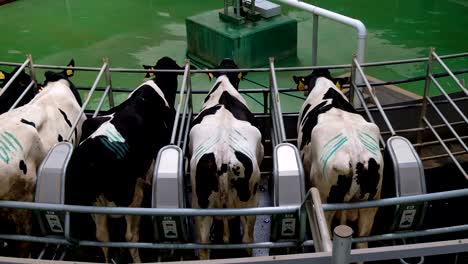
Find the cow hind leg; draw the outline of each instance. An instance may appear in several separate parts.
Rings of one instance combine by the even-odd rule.
[[[127,225],[125,238],[129,242],[139,242],[139,227],[141,216],[129,215],[125,215]],[[134,195],[133,200],[129,207],[133,207],[140,208],[143,201],[143,197],[145,181],[141,178],[138,178],[136,183]],[[134,263],[140,263],[141,261],[138,248],[129,248],[130,254]]]
[[[207,244],[209,243],[210,231],[213,219],[211,218],[213,217],[203,216],[198,216],[196,217],[195,218],[195,223],[198,234],[198,242],[203,244]],[[205,260],[209,259],[209,250],[205,249],[200,249],[199,252],[199,257],[201,260]]]
[[[254,229],[256,218],[256,216],[241,216],[241,221],[243,233],[242,236],[242,242],[245,243],[253,243],[254,241]],[[247,252],[250,257],[252,254],[252,249],[247,249]]]
[[[372,230],[373,225],[375,217],[376,214],[378,209],[376,208],[362,208],[364,209],[359,209],[358,228],[358,237],[360,237],[369,236]],[[356,244],[356,248],[360,249],[361,248],[367,248],[369,243],[365,242],[361,242],[363,243],[358,243]]]
[[[101,242],[109,242],[110,238],[107,224],[108,220],[107,215],[103,215],[97,214],[93,216],[93,217],[96,227],[96,239]],[[103,252],[106,264],[107,263],[109,263],[109,248],[105,247],[102,247]]]
[[[15,210],[10,216],[12,220],[15,225],[16,234],[22,234],[31,235],[32,231],[32,215],[31,211],[27,210]],[[14,253],[13,254],[14,257],[25,258],[31,258],[31,243],[29,242],[15,241],[10,244],[12,244]]]

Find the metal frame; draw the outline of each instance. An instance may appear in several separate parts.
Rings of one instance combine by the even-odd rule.
[[[298,213],[307,212],[309,216],[314,215],[320,234],[325,234],[323,210],[340,210],[356,208],[388,206],[407,203],[422,202],[468,196],[468,189],[457,190],[420,195],[385,199],[377,201],[348,204],[321,204],[313,197],[314,189],[308,192],[300,205],[290,206],[238,209],[205,209],[201,210],[185,208],[181,209],[145,208],[103,208],[87,206],[60,205],[7,201],[0,201],[0,207],[50,211],[70,213],[128,214],[158,216],[170,215],[179,216],[214,215],[248,215]],[[170,244],[164,243],[136,243],[116,242],[102,243],[94,241],[74,241],[68,236],[69,222],[65,221],[65,237],[37,237],[18,235],[0,235],[0,239],[13,240],[23,240],[53,244],[119,247],[129,247],[174,249],[221,248],[225,249],[244,248],[265,248],[288,247],[317,244],[318,241],[278,242],[267,242],[247,244],[225,245],[204,245],[192,243],[185,244],[177,243]],[[455,242],[437,242],[426,244],[405,245],[404,248],[399,247],[374,248],[365,250],[351,251],[351,261],[395,258],[456,252],[466,251],[468,247],[468,240],[459,240]],[[403,233],[386,234],[372,237],[353,239],[353,242],[382,240],[448,233],[468,230],[468,225],[449,227]],[[97,88],[97,82],[105,72],[150,72],[149,70],[109,68],[106,61],[101,68],[81,67],[74,67],[74,70],[99,71],[98,77],[94,83],[82,109],[82,112],[89,101],[91,95]],[[179,107],[183,102],[184,107],[181,116],[192,114],[190,94],[197,91],[191,91],[190,78],[184,77],[188,81],[185,102],[179,97]],[[252,71],[270,71],[272,82],[275,77],[274,72],[284,70],[308,70],[321,67],[274,68],[272,61],[269,69],[256,69]],[[281,127],[282,116],[281,109],[276,103],[272,103],[271,113],[276,127]],[[317,253],[308,255],[306,259],[324,259],[330,260],[330,253]],[[364,75],[360,67],[384,65],[381,63],[374,63],[359,65],[358,60],[353,60],[358,73]],[[177,143],[183,143],[184,149],[188,132],[186,128],[183,133],[180,129]],[[382,115],[386,109],[377,102],[377,108],[370,109],[364,106],[364,110],[370,116],[371,111],[379,111]],[[67,67],[60,66],[34,65],[35,68],[67,69]],[[432,132],[437,136],[435,129],[440,126],[431,126],[423,115],[423,120]],[[184,74],[208,72],[205,70],[191,70],[186,68]],[[249,90],[244,92],[257,92],[266,95],[270,92],[266,89],[258,89],[254,91]],[[443,57],[450,58],[468,56],[468,53],[445,56]],[[275,94],[273,98],[279,98],[280,89],[272,85]],[[275,136],[277,143],[287,141],[284,136]],[[398,63],[418,62],[422,59],[401,60]],[[189,127],[189,122],[181,121],[180,128]],[[287,256],[282,260],[289,261],[299,256]],[[333,68],[343,68],[350,67],[350,65],[339,65]],[[454,105],[454,100],[447,96],[447,102]],[[4,65],[16,66],[16,63],[0,63]],[[390,129],[390,134],[396,134],[401,132]],[[365,82],[367,89],[371,91],[370,83]],[[445,141],[438,137],[438,142],[443,145]],[[443,63],[437,55],[433,53],[435,59]],[[429,73],[433,83],[436,76]],[[448,74],[454,79],[454,74],[448,70]],[[161,72],[170,70],[158,70],[153,72]],[[448,127],[454,123],[444,123]],[[326,243],[331,240],[321,238]],[[314,210],[307,209],[311,204]],[[252,262],[255,258],[245,259]],[[463,137],[456,137],[459,142]],[[420,127],[419,131],[428,129]],[[183,99],[183,88],[180,95]],[[462,85],[456,79],[457,85]],[[465,94],[467,90],[461,87]],[[429,98],[428,102],[433,107]],[[394,60],[391,64],[397,64]],[[175,143],[175,133],[173,137]]]

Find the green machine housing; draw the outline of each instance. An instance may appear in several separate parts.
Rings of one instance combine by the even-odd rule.
[[[238,24],[227,21],[221,19],[219,14],[223,10],[213,10],[186,18],[187,41],[188,45],[187,55],[194,63],[209,67],[217,66],[220,61],[224,58],[233,58],[240,67],[258,67],[268,64],[268,57],[274,57],[278,60],[297,56],[297,21],[286,16],[280,15],[269,18],[263,18],[257,21],[249,21],[243,24]]]

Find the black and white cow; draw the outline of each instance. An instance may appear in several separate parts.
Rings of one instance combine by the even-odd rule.
[[[31,77],[22,70],[4,93],[0,97],[0,114],[1,114],[9,110],[31,82]],[[17,67],[13,72],[9,73],[0,70],[0,87],[4,87],[16,72],[18,71],[19,67]],[[32,100],[36,93],[34,89],[30,89],[15,107],[19,107],[27,103]]]
[[[81,133],[81,126],[86,118],[84,115],[79,116],[81,101],[78,93],[73,85],[68,79],[73,73],[72,69],[57,73],[48,71],[44,74],[46,78],[41,92],[34,97],[30,103],[0,115],[0,200],[8,200],[32,202],[35,191],[37,170],[49,150],[57,143],[64,140],[69,133],[73,121],[80,119],[71,139],[71,143],[78,143]],[[18,234],[31,234],[31,212],[24,210],[12,210],[0,209],[1,219],[13,223]],[[26,248],[19,249],[18,256],[27,257],[30,252]],[[27,248],[30,244],[24,243],[18,246]],[[73,60],[69,66],[74,66]]]
[[[298,90],[306,90],[309,94],[301,109],[297,127],[298,135],[298,145],[302,158],[305,172],[309,177],[310,185],[317,187],[323,203],[332,203],[353,202],[380,199],[383,168],[383,161],[379,145],[379,128],[374,124],[368,122],[360,115],[355,110],[335,84],[340,84],[344,79],[333,79],[328,70],[320,69],[307,76],[293,78],[297,85]],[[378,208],[367,208],[355,210],[343,211],[335,216],[343,225],[348,221],[357,221],[357,236],[366,236],[370,234],[374,220]],[[330,229],[336,212],[326,212],[327,221]],[[367,247],[367,243],[358,243],[357,248]]]
[[[261,142],[261,133],[254,125],[254,116],[250,111],[245,100],[238,92],[238,85],[243,73],[239,72],[231,73],[215,73],[217,80],[207,96],[200,112],[193,121],[190,136],[189,150],[191,155],[190,166],[192,193],[192,208],[234,208],[257,207],[258,203],[257,190],[260,179],[260,173],[259,166],[263,158],[263,146]],[[198,242],[208,244],[213,217],[195,217]],[[241,222],[243,233],[241,242],[250,243],[254,240],[253,233],[256,216],[241,216]],[[229,223],[230,217],[216,217],[223,221],[223,241],[228,244],[230,236]],[[222,69],[237,69],[237,65],[230,59],[224,59],[217,68]],[[209,253],[205,250],[200,250],[200,259],[209,259]]]
[[[151,183],[151,166],[154,158],[160,149],[169,143],[175,114],[173,105],[177,86],[178,73],[167,72],[155,73],[155,77],[145,82],[136,88],[123,103],[108,111],[102,116],[88,119],[83,125],[84,133],[89,134],[74,151],[67,170],[66,189],[66,204],[105,206],[136,207],[141,207],[144,197],[143,188]],[[110,235],[108,221],[123,216],[105,215],[93,215],[95,227],[95,238],[102,242],[110,241]],[[140,216],[128,216],[124,217],[126,222],[125,240],[133,242],[139,241],[139,230]],[[181,69],[172,58],[164,57],[157,62],[155,69]],[[106,262],[121,257],[120,253],[103,248],[104,255]],[[130,253],[134,262],[141,262],[138,249],[130,249]],[[73,216],[72,228],[80,225],[79,216]]]

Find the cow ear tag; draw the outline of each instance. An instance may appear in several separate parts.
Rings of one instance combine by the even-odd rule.
[[[1,71],[0,72],[0,80],[4,80],[6,78],[4,73]]]
[[[304,91],[305,89],[304,78],[301,78],[300,82],[299,80],[298,89],[300,91]]]
[[[336,82],[336,86],[341,92],[343,89],[338,81]]]
[[[211,72],[209,73],[208,74],[210,81],[214,78],[213,72],[212,74]]]
[[[149,77],[153,77],[156,75],[154,74],[156,73],[152,72],[147,73],[149,74]],[[154,70],[154,67],[151,67],[150,70]]]
[[[238,75],[238,79],[241,80],[243,75],[241,71]]]
[[[67,69],[66,72],[67,77],[69,77],[73,76],[74,72],[74,70],[72,69]],[[75,66],[73,64],[69,64],[68,66],[67,64],[67,67],[71,67]]]

